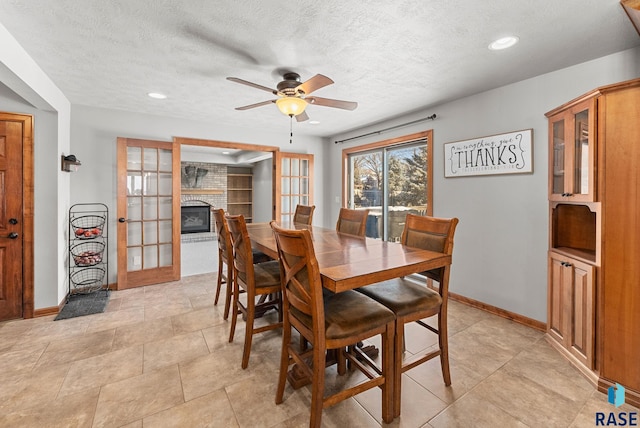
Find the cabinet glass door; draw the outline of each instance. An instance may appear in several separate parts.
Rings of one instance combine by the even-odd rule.
[[[553,149],[552,162],[552,176],[551,180],[552,186],[552,194],[556,194],[560,195],[566,193],[565,188],[565,119],[560,119],[556,121],[552,121],[552,145]]]
[[[595,99],[589,99],[557,113],[549,117],[549,134],[551,152],[549,170],[549,192],[550,200],[563,201],[588,202],[595,201],[595,132],[593,132],[595,112]]]
[[[574,115],[574,122],[575,126],[574,133],[574,146],[573,155],[574,171],[573,188],[571,193],[576,194],[589,194],[589,174],[591,169],[589,155],[589,110],[582,110]]]

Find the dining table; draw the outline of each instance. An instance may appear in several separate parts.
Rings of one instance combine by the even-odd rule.
[[[333,292],[337,293],[388,280],[451,265],[451,255],[407,246],[394,242],[388,242],[383,240],[356,236],[338,232],[334,229],[290,222],[276,223],[281,227],[291,229],[307,229],[310,233],[319,267],[323,287]],[[249,223],[247,227],[253,248],[261,251],[274,259],[278,258],[276,241],[269,223]]]

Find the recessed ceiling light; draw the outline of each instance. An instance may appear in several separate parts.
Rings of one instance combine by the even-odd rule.
[[[506,49],[515,45],[519,40],[519,38],[515,36],[508,36],[496,40],[489,45],[489,49],[492,50],[499,50]]]
[[[223,155],[227,155],[231,152],[225,151],[223,151],[222,153]]]
[[[149,94],[148,92],[148,96],[155,99],[166,99],[167,97],[165,94],[153,92],[150,92]]]
[[[308,122],[311,125],[316,125],[320,124],[320,121],[314,120],[312,120]]]

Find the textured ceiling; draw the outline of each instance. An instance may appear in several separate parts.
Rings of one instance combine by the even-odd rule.
[[[305,80],[318,73],[331,77],[336,84],[317,90],[313,95],[359,102],[357,110],[349,111],[309,105],[307,114],[321,124],[295,123],[297,134],[328,136],[389,118],[613,53],[639,45],[640,38],[617,0],[440,0],[400,0],[388,3],[377,0],[225,1],[197,0],[0,0],[0,21],[73,103],[287,132],[290,122],[273,104],[240,112],[233,108],[274,98],[269,93],[225,80],[229,75],[274,88],[283,69],[297,71]],[[518,35],[520,43],[510,50],[496,52],[486,49],[491,40],[510,34]],[[169,98],[161,101],[146,97],[151,90],[166,93]]]

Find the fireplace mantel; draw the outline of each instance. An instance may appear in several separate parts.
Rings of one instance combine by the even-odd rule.
[[[188,194],[195,195],[219,195],[223,194],[224,191],[221,189],[200,189],[186,188],[182,188],[181,190],[181,194],[190,195]]]

